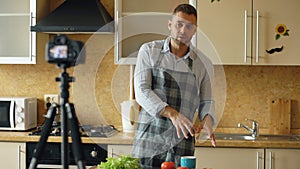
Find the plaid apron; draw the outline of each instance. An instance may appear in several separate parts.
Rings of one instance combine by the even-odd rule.
[[[194,150],[195,138],[190,136],[187,140],[183,137],[183,133],[181,133],[181,138],[177,138],[177,132],[170,119],[158,116],[154,117],[149,114],[143,109],[142,109],[139,116],[138,124],[135,139],[134,141],[132,155],[139,158],[141,163],[141,167],[154,169],[155,168],[160,168],[161,163],[165,161],[174,161],[177,167],[179,166],[180,160],[180,156],[187,155],[194,155]],[[179,112],[183,114],[192,122],[197,108],[199,107],[200,99],[196,82],[196,78],[192,71],[186,72],[182,72],[166,69],[159,66],[163,57],[163,53],[160,53],[159,59],[152,69],[152,90],[164,101]],[[191,71],[192,69],[192,59],[188,58],[188,65]]]

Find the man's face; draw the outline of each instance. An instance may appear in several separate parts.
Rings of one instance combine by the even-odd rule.
[[[192,37],[196,31],[197,28],[196,23],[197,21],[196,16],[187,14],[182,12],[179,12],[174,15],[173,14],[172,20],[169,21],[168,26],[168,27],[171,32],[171,37],[176,41],[184,44],[187,45],[189,44]]]

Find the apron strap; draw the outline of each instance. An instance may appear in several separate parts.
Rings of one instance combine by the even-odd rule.
[[[159,54],[158,60],[157,61],[154,66],[156,67],[160,65],[163,58],[162,52],[163,48],[163,46],[162,44],[161,50]],[[193,68],[192,70],[193,66],[193,61],[189,55],[187,58],[187,62],[189,63],[187,63],[189,68],[191,72],[193,72]]]
[[[192,70],[193,66],[193,61],[190,57],[190,56],[186,59],[188,59],[188,66],[190,69],[192,73],[193,71],[192,72],[193,68]]]

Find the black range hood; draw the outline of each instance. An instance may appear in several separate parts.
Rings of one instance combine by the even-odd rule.
[[[36,32],[54,32],[75,33],[80,33],[80,32],[84,33],[107,32],[114,32],[114,26],[113,19],[104,7],[99,0],[65,0],[61,5],[54,10],[48,15],[40,20],[35,26],[31,26],[31,31]]]

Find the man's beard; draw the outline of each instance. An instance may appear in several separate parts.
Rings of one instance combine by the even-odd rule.
[[[191,41],[184,42],[180,40],[176,37],[171,36],[171,37],[177,45],[182,46],[189,46],[190,42]]]

